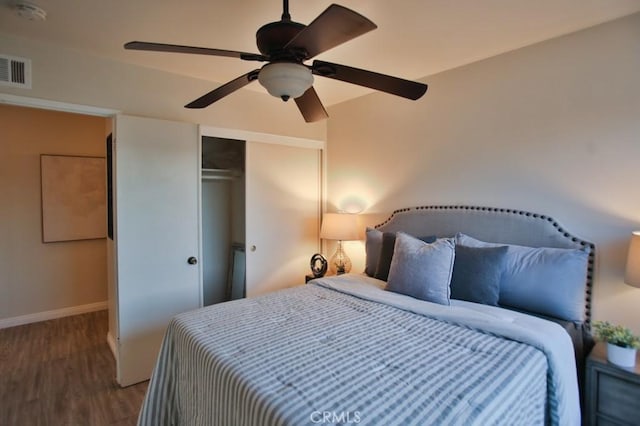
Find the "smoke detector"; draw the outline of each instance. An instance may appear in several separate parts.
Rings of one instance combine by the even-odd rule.
[[[42,21],[46,20],[46,16],[47,14],[45,10],[35,4],[21,1],[17,1],[13,6],[15,13],[20,17],[28,20],[35,21]]]

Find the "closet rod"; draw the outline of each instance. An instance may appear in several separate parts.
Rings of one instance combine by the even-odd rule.
[[[235,178],[231,176],[201,176],[201,179],[204,180],[234,180]]]

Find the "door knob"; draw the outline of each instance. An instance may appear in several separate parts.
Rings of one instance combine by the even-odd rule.
[[[197,264],[197,258],[192,256],[193,257],[189,257],[187,261],[188,264],[193,265]]]

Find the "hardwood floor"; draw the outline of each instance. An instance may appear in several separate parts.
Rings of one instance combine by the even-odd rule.
[[[115,380],[115,361],[106,342],[108,327],[107,310],[10,328],[0,330],[0,425],[12,426],[33,425],[134,425],[147,388],[147,382],[121,389]]]

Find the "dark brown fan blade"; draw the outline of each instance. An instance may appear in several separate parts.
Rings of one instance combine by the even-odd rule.
[[[259,69],[256,69],[229,82],[221,86],[193,101],[185,106],[185,108],[197,109],[206,107],[235,91],[245,86],[258,78]]]
[[[307,53],[306,59],[311,58],[323,52],[377,28],[375,24],[365,17],[345,7],[334,4],[332,4],[312,22],[307,27],[301,31],[291,40],[287,44],[283,49],[294,48],[299,48],[304,49]]]
[[[311,87],[301,96],[295,99],[296,103],[306,122],[313,122],[322,120],[327,118],[328,115],[313,87]]]
[[[169,44],[135,41],[125,43],[124,48],[130,50],[156,51],[161,52],[183,53],[190,54],[210,55],[215,56],[233,57],[246,60],[265,61],[269,59],[258,54],[244,52],[216,49],[200,47],[186,46]]]
[[[403,97],[412,100],[416,100],[423,96],[426,91],[428,86],[425,84],[364,70],[327,62],[315,60],[312,67],[313,74],[322,76],[354,84],[370,88]]]

